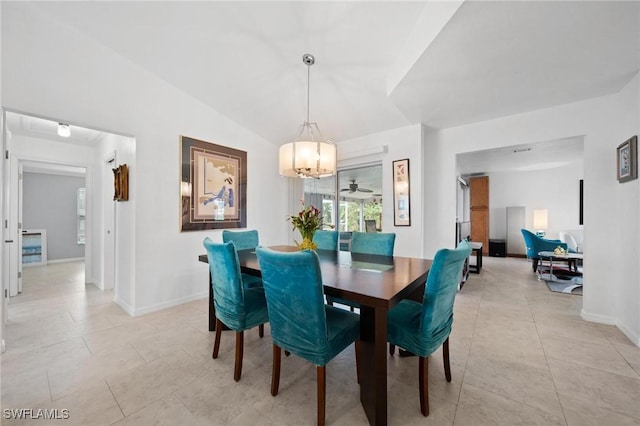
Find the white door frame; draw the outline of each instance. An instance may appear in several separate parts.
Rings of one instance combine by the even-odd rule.
[[[5,155],[9,147],[10,134],[6,126],[6,114],[3,108],[0,115],[2,133],[1,135],[2,159],[0,163],[0,176],[2,176],[2,192],[0,196],[0,203],[2,214],[2,244],[0,245],[1,279],[0,291],[1,291],[2,302],[0,305],[0,352],[4,352],[6,348],[4,336],[5,334],[5,324],[7,320],[9,294],[9,283],[11,274],[10,249],[10,245],[14,243],[9,232],[8,222],[9,218],[9,197],[10,193],[9,176],[9,167],[10,163],[8,159]]]
[[[22,273],[23,269],[22,264],[22,252],[23,244],[22,231],[24,230],[23,223],[23,162],[19,161],[18,164],[18,173],[17,196],[17,216],[18,226],[15,240],[17,243],[17,257],[18,255],[17,264],[17,293],[22,293]]]
[[[116,207],[115,203],[110,195],[113,187],[113,176],[112,169],[117,163],[117,152],[114,151],[104,157],[100,173],[102,173],[102,189],[101,193],[102,201],[103,220],[101,228],[102,260],[102,273],[100,286],[102,290],[114,289],[114,299],[117,298],[116,273],[117,266],[116,245]]]
[[[11,170],[16,171],[10,173],[9,179],[13,194],[10,196],[9,229],[17,238],[17,234],[23,230],[19,229],[23,217],[18,217],[18,212],[21,211],[18,194],[20,185],[19,182],[19,170],[21,170],[21,164],[25,162],[35,162],[54,165],[81,167],[85,169],[85,185],[87,192],[85,243],[85,282],[91,282],[92,272],[92,256],[93,232],[91,228],[93,220],[92,195],[94,190],[92,175],[93,169],[91,165],[86,163],[64,162],[38,157],[10,155]],[[11,248],[11,269],[17,271],[20,265],[21,257],[19,253],[20,248],[18,244],[13,244]],[[10,295],[15,296],[18,292],[19,279],[17,273],[12,275],[9,280],[10,288]]]

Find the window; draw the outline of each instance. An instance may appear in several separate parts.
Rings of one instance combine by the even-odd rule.
[[[376,220],[376,230],[382,230],[382,164],[375,165],[338,171],[339,202],[338,213],[339,218],[338,229],[343,232],[351,232],[355,231],[366,232],[365,220]]]
[[[335,209],[334,205],[335,201],[335,176],[330,176],[320,179],[305,179],[304,186],[304,201],[307,206],[312,205],[320,210],[324,220],[325,225],[323,229],[331,229],[335,224],[335,219],[334,215]]]

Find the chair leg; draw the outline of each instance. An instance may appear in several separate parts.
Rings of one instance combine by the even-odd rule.
[[[281,359],[281,348],[274,344],[273,345],[273,356],[272,369],[271,392],[272,396],[276,396],[278,394],[279,386],[280,371]]]
[[[449,359],[449,338],[447,337],[443,344],[443,360],[445,372],[445,375],[447,382],[451,382],[450,357]]]
[[[318,426],[323,426],[325,423],[325,409],[326,387],[326,366],[317,366],[317,422]]]
[[[356,340],[355,343],[355,347],[356,365],[357,379],[357,383],[360,384],[360,372],[361,348],[361,344],[360,340]]]
[[[285,350],[284,352],[286,357],[290,356],[291,352],[290,354],[290,351]]]
[[[235,360],[234,375],[234,379],[236,382],[240,380],[242,371],[243,353],[243,347],[244,333],[244,331],[236,332],[236,347]]]
[[[428,365],[429,357],[419,357],[419,383],[420,405],[421,412],[426,418],[429,414],[428,387]]]
[[[539,259],[533,259],[532,265],[533,267],[533,272],[537,272],[538,262],[539,264]]]
[[[352,312],[354,312],[354,308],[352,305],[350,308],[351,313]]]
[[[218,353],[220,344],[221,333],[223,326],[222,327],[222,322],[218,319],[216,317],[216,331],[214,345],[213,349],[212,358],[215,359],[218,357]]]
[[[260,324],[258,328],[259,334],[259,338],[263,338],[264,336],[264,324]]]
[[[395,353],[395,345],[391,344],[389,344],[389,353],[392,357]]]

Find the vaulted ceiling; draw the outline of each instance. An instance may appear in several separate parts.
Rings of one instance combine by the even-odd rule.
[[[310,117],[332,141],[339,141],[419,122],[434,128],[450,127],[614,93],[620,90],[640,69],[640,2],[565,2],[519,1],[375,2],[50,2],[3,2],[2,19],[10,19],[12,13],[42,12],[73,27],[277,145],[292,139],[306,115],[307,70],[300,57],[306,52],[316,55],[316,63],[311,69]]]

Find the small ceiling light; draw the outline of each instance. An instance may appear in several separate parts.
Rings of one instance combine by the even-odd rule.
[[[71,133],[69,124],[59,123],[58,124],[58,135],[62,137],[70,137]]]
[[[298,135],[293,142],[283,144],[279,150],[279,173],[286,177],[318,178],[335,175],[337,158],[336,145],[324,139],[316,123],[309,122],[309,108],[310,66],[316,62],[312,54],[305,54],[302,58],[303,62],[308,68],[307,107],[307,116],[299,131]]]

